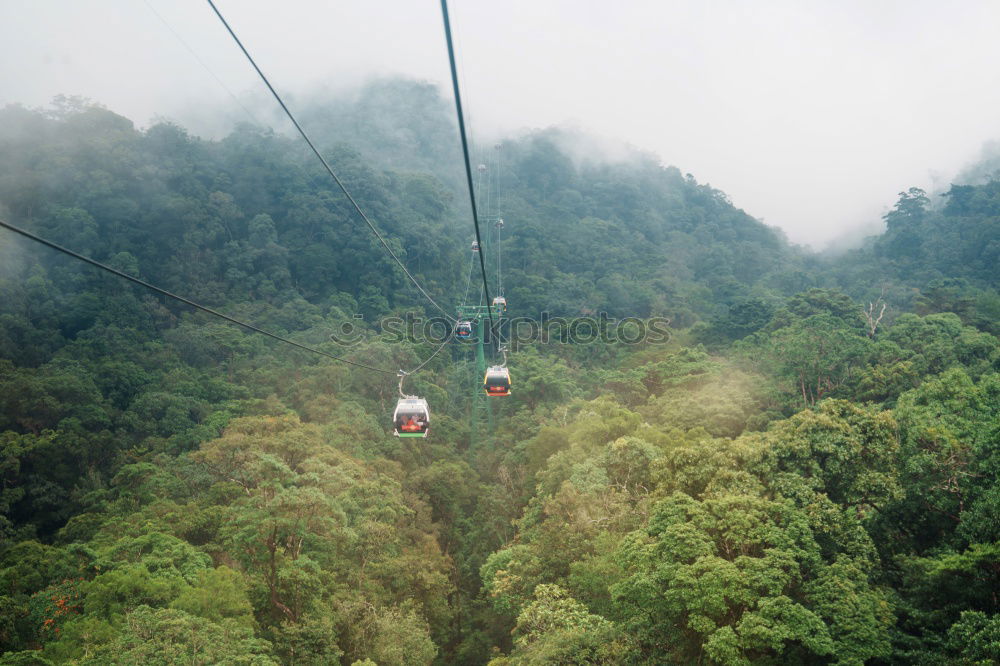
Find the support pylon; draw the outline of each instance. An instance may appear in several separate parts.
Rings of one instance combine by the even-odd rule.
[[[487,367],[485,348],[485,342],[489,327],[487,323],[491,309],[495,318],[499,318],[501,314],[499,308],[492,306],[481,306],[459,306],[459,314],[462,319],[467,319],[473,323],[475,342],[476,372],[472,386],[472,400],[470,414],[470,449],[475,449],[483,440],[480,436],[480,429],[484,419],[487,426],[487,436],[485,440],[492,438],[494,422],[490,401],[483,388],[483,380]]]

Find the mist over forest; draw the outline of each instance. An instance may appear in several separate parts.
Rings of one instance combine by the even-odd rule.
[[[244,100],[249,114],[223,133],[162,120],[145,127],[93,101],[63,96],[44,109],[8,104],[0,113],[0,220],[192,301],[356,366],[261,336],[0,229],[0,664],[490,664],[1000,664],[1000,174],[994,149],[938,193],[908,186],[870,234],[823,254],[801,247],[666,156],[559,126],[472,138],[489,289],[506,297],[510,353],[485,352],[510,370],[510,396],[485,398],[473,341],[397,338],[398,322],[442,318],[388,255],[305,145],[265,106]],[[410,78],[389,77],[295,98],[296,114],[326,159],[417,282],[452,315],[484,300],[452,100],[435,85]],[[393,437],[399,370],[417,368],[404,387],[431,405],[428,437]],[[546,339],[515,340],[514,321],[563,320]],[[612,338],[567,335],[579,320]],[[622,341],[623,319],[649,335]]]

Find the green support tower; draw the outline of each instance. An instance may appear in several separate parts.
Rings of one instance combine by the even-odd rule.
[[[483,388],[483,380],[487,367],[486,357],[484,347],[485,333],[489,326],[489,317],[491,309],[495,320],[499,320],[502,314],[500,307],[483,305],[471,306],[462,305],[458,308],[460,319],[467,320],[473,324],[473,334],[475,338],[476,373],[472,387],[472,400],[470,418],[470,449],[475,449],[479,444],[479,429],[484,416],[487,423],[487,429],[490,437],[493,430],[493,416],[489,400]]]

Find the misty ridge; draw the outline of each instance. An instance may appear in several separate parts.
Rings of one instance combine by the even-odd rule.
[[[310,134],[329,144],[346,144],[383,168],[429,172],[446,182],[456,182],[465,187],[452,103],[437,84],[398,76],[371,79],[361,85],[333,87],[289,96],[291,106],[301,108],[297,113]],[[607,164],[662,165],[660,157],[618,139],[598,136],[572,124],[539,129],[524,128],[511,133],[496,127],[477,125],[475,116],[469,115],[468,121],[480,163],[490,157],[494,147],[507,141],[520,141],[536,136],[546,138],[579,169]],[[288,134],[288,121],[268,95],[258,93],[241,95],[236,101],[241,108],[223,107],[176,112],[178,123],[207,138],[222,139],[236,124],[248,122]],[[220,124],[218,118],[230,118],[226,124]]]
[[[809,273],[820,266],[830,281],[854,297],[871,300],[889,294],[901,310],[910,307],[918,297],[907,286],[908,263],[920,262],[924,283],[947,277],[969,278],[971,289],[993,286],[995,245],[989,239],[989,223],[974,233],[954,228],[961,211],[953,194],[971,186],[989,191],[996,181],[996,145],[986,144],[980,161],[965,170],[951,189],[915,195],[903,192],[897,207],[865,228],[853,230],[820,253],[790,244],[783,232],[732,206],[726,194],[633,146],[572,127],[524,129],[510,137],[489,128],[474,135],[473,159],[506,194],[488,204],[511,221],[511,276],[528,311],[570,315],[606,312],[619,316],[668,316],[683,326],[708,317],[720,316],[739,303],[762,298],[769,288],[788,295],[819,284]],[[329,88],[288,98],[302,124],[332,161],[359,170],[354,181],[365,199],[366,179],[392,189],[398,213],[376,207],[378,221],[390,235],[400,236],[414,268],[433,272],[434,257],[450,257],[434,282],[447,284],[459,270],[458,248],[470,241],[460,231],[468,203],[451,105],[435,84],[390,76],[351,87]],[[0,135],[12,155],[57,136],[57,126],[86,131],[86,118],[104,118],[96,123],[109,137],[149,138],[177,132],[193,151],[224,153],[242,142],[275,153],[267,159],[273,177],[285,170],[305,197],[321,193],[324,206],[335,200],[313,159],[271,100],[259,94],[239,96],[233,107],[178,113],[191,127],[160,117],[146,130],[137,130],[132,122],[86,99],[58,97],[49,108],[30,111],[16,105],[6,108]],[[438,229],[452,249],[431,248],[430,234],[412,230],[414,219]],[[297,210],[285,204],[269,209],[280,235],[292,236],[280,222]],[[540,243],[579,247],[575,262],[548,246],[533,260]],[[868,284],[843,275],[845,266],[865,266],[872,276]],[[8,191],[22,187],[16,159],[9,162]],[[49,191],[60,191],[57,172],[37,176]],[[593,250],[611,241],[629,249],[604,256]],[[237,203],[262,200],[248,191],[242,196],[231,191]],[[690,286],[707,285],[714,295],[708,300]],[[6,214],[21,194],[2,198]],[[361,286],[350,279],[342,283],[348,292]],[[282,245],[292,252],[300,240]],[[79,180],[80,173],[66,173],[65,178]],[[218,122],[229,113],[233,125]],[[447,204],[427,201],[429,193]],[[323,275],[344,274],[329,267]],[[888,224],[906,217],[907,225]]]
[[[552,297],[560,314],[593,309],[592,297],[600,282],[623,284],[643,266],[649,266],[649,278],[665,281],[661,293],[677,289],[665,283],[692,279],[702,269],[696,265],[707,251],[693,236],[711,237],[710,229],[700,229],[698,220],[713,216],[733,238],[744,236],[749,243],[741,251],[746,261],[733,262],[737,272],[751,281],[767,274],[772,248],[793,255],[777,230],[765,227],[744,213],[731,208],[724,194],[660,164],[653,156],[571,131],[553,129],[532,131],[502,142],[502,166],[495,165],[498,138],[477,144],[474,159],[497,169],[505,194],[504,201],[494,203],[519,222],[512,228],[512,276],[531,272],[553,282]],[[413,81],[394,79],[374,82],[348,95],[328,100],[321,96],[304,104],[298,115],[318,145],[336,161],[361,168],[362,173],[385,185],[400,178],[412,184],[392,193],[402,206],[420,210],[417,217],[438,224],[449,221],[442,229],[452,248],[430,250],[433,241],[426,233],[405,244],[419,271],[426,256],[457,251],[470,240],[458,232],[467,204],[460,192],[464,184],[455,126],[448,113],[448,104],[433,85]],[[324,191],[327,186],[302,144],[285,134],[243,123],[217,142],[188,137],[193,150],[223,150],[242,141],[273,143],[284,161],[293,163],[288,174],[306,191],[317,185]],[[39,114],[9,108],[2,136],[20,147],[34,131],[44,137],[56,125],[41,120]],[[596,298],[598,310],[617,301],[616,313],[651,314],[665,298],[639,288],[630,298]],[[78,100],[63,99],[48,114],[55,122],[85,123],[87,105]],[[556,258],[548,261],[526,261],[527,251],[541,241],[581,247],[576,261],[550,247],[542,250]],[[391,235],[414,236],[412,215],[384,215],[376,208],[376,216]],[[630,249],[616,261],[603,260],[594,250],[617,235]],[[115,138],[132,129],[131,123],[107,110],[103,127]],[[149,140],[162,133],[178,132],[187,137],[184,128],[167,123],[134,135]],[[428,191],[443,188],[449,193],[447,210],[421,200]],[[661,275],[663,254],[686,266],[676,275]],[[590,278],[566,290],[554,285],[578,274]],[[544,310],[545,293],[527,298]],[[256,118],[267,118],[265,112],[243,102]],[[690,320],[685,307],[677,306],[675,314]],[[366,185],[355,178],[354,182],[364,199]],[[54,174],[49,173],[40,179],[51,187]],[[613,188],[616,201],[602,201]],[[280,228],[278,212],[270,211]],[[235,190],[247,186],[234,180]],[[582,265],[577,259],[592,256]],[[533,290],[524,284],[525,295]]]
[[[522,275],[541,273],[562,294],[525,299],[541,308],[547,297],[559,303],[558,314],[610,310],[621,316],[651,314],[677,317],[678,323],[690,322],[716,309],[691,303],[696,299],[684,283],[708,281],[714,290],[731,289],[730,301],[756,297],[744,286],[724,287],[726,280],[769,286],[789,294],[819,283],[809,275],[811,265],[873,266],[885,263],[885,219],[871,221],[867,231],[852,231],[821,253],[790,245],[780,228],[765,226],[745,212],[732,207],[726,194],[673,167],[664,167],[657,156],[621,142],[594,136],[572,126],[521,131],[512,137],[486,132],[474,143],[473,161],[496,170],[508,195],[503,211],[515,224],[511,241],[514,260],[511,265],[514,289]],[[469,241],[458,231],[467,206],[457,133],[449,102],[433,84],[403,77],[373,79],[362,85],[321,90],[289,98],[289,104],[323,152],[354,165],[386,185],[395,178],[420,180],[425,173],[434,179],[404,190],[400,200],[410,206],[423,188],[443,188],[449,203],[446,210],[422,211],[422,217],[437,217],[443,233],[458,246]],[[260,94],[241,96],[228,111],[234,124],[228,128],[216,119],[227,116],[223,109],[199,108],[188,117],[193,132],[205,132],[204,141],[169,119],[158,118],[159,127],[174,128],[201,149],[249,139],[277,144],[285,166],[305,190],[327,187],[305,146],[290,134],[287,121],[270,99]],[[8,107],[0,136],[10,146],[23,147],[52,134],[52,124],[41,121],[41,116],[64,122],[100,106],[87,100],[61,97],[47,109],[30,112]],[[586,265],[568,265],[561,258],[528,266],[523,255],[544,236],[546,243],[573,243],[573,238],[592,238],[597,245],[632,243],[631,251],[614,262],[586,249],[580,255],[593,257]],[[625,284],[639,268],[648,268],[648,275],[628,290],[632,295],[587,305],[604,282]],[[996,148],[985,147],[982,161],[966,170],[960,180],[988,183]],[[944,220],[947,191],[927,194],[928,220]],[[379,222],[391,234],[403,233],[407,218],[379,215]],[[106,111],[113,132],[136,131],[130,121]],[[960,274],[987,273],[988,260],[978,260],[957,269]],[[861,293],[849,277],[838,280],[841,287],[862,298],[876,288],[870,284]],[[409,244],[415,261],[435,253],[418,249],[428,241],[425,236]],[[892,285],[894,266],[884,266],[875,283]],[[597,204],[609,188],[615,188],[616,205]],[[586,276],[591,285],[566,283],[572,275]],[[692,216],[689,203],[713,212]],[[906,304],[913,299],[902,290],[898,297]],[[527,278],[521,285],[526,295],[532,292]],[[155,123],[143,134],[162,132]],[[41,179],[52,185],[53,173]]]
[[[382,77],[359,85],[332,87],[291,96],[290,103],[311,135],[323,146],[340,146],[356,152],[361,158],[380,169],[432,174],[453,193],[460,193],[465,184],[450,103],[435,84],[401,77]],[[567,160],[577,172],[596,172],[605,167],[653,173],[664,168],[660,157],[618,140],[593,135],[573,125],[543,129],[523,129],[508,137],[495,128],[478,128],[470,117],[470,126],[476,131],[475,162],[490,161],[495,145],[505,143],[511,153],[521,145],[545,143]],[[193,107],[173,113],[177,120],[154,115],[154,123],[178,124],[195,135],[219,141],[239,127],[253,127],[257,131],[272,131],[281,136],[291,137],[287,120],[269,97],[260,92],[236,95],[230,104],[217,107]],[[829,243],[820,255],[835,257],[846,252],[870,247],[885,230],[885,220],[874,218],[865,224],[851,229]],[[997,144],[986,142],[980,159],[960,172],[955,183],[982,184],[998,176]],[[67,107],[79,107],[100,102],[62,97],[45,112],[56,116],[68,114]],[[945,189],[929,193],[929,208],[943,210]],[[304,168],[311,168],[304,147],[300,146]],[[6,136],[18,135],[16,123],[6,128]],[[784,232],[772,226],[771,231],[787,242]],[[796,253],[813,254],[808,248],[796,248]]]
[[[456,133],[450,103],[437,84],[396,76],[370,79],[366,83],[326,88],[291,96],[293,106],[302,105],[300,114],[310,133],[330,144],[347,144],[383,168],[422,171],[433,174],[458,192],[464,183],[456,141],[446,139]],[[477,154],[485,160],[491,147],[508,139],[517,141],[532,136],[544,136],[579,169],[602,164],[644,164],[652,167],[665,165],[662,157],[621,140],[595,134],[574,123],[539,129],[521,129],[512,133],[493,127],[476,127],[474,117],[469,120],[479,146]],[[177,122],[197,135],[218,139],[229,133],[234,125],[247,122],[286,134],[289,130],[286,119],[267,94],[246,92],[233,99],[238,108],[229,105],[176,111]],[[864,247],[886,231],[884,216],[891,208],[887,207],[864,222],[844,221],[842,233],[819,248],[802,250],[834,255]],[[1000,177],[1000,143],[985,139],[979,157],[957,171],[954,183],[980,185]],[[946,182],[930,190],[930,207],[940,209],[950,183]],[[768,226],[787,238],[779,226]],[[850,198],[850,191],[841,195]]]

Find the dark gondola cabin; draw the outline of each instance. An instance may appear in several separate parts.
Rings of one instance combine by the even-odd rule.
[[[484,388],[487,394],[492,397],[501,397],[510,395],[511,382],[509,370],[503,366],[493,366],[487,369],[484,379]]]
[[[427,437],[429,430],[429,411],[428,404],[425,399],[412,396],[399,399],[393,415],[394,435],[400,437]]]
[[[456,336],[460,339],[470,339],[473,335],[473,325],[471,321],[463,320],[458,322],[456,329]]]

